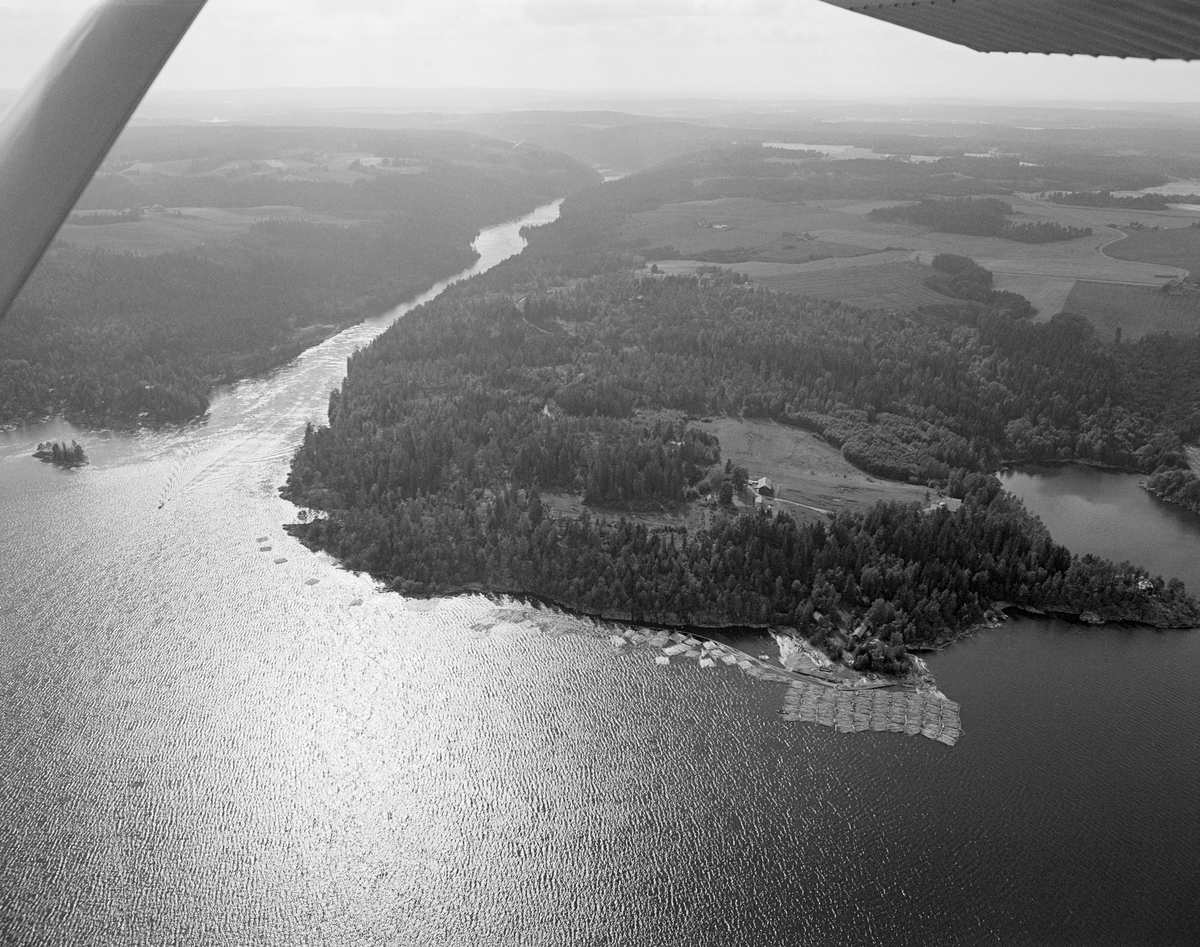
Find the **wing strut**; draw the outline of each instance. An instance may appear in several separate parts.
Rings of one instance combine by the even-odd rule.
[[[207,0],[107,0],[86,16],[0,122],[0,319],[12,302],[146,92]]]

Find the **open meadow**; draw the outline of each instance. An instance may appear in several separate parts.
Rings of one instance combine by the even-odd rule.
[[[847,510],[862,511],[879,502],[927,502],[928,488],[873,477],[850,464],[838,450],[813,433],[771,421],[724,417],[690,423],[719,438],[722,458],[746,468],[752,480],[767,476],[775,485],[775,500],[769,504],[777,511],[785,511],[800,521],[824,520],[830,514]],[[650,512],[631,512],[584,505],[579,495],[542,490],[541,499],[554,516],[576,518],[586,510],[593,516],[632,519],[650,526],[696,529],[708,527],[717,508],[713,498]],[[735,508],[744,513],[753,512],[751,492],[735,497]]]
[[[248,232],[254,223],[265,220],[304,221],[348,226],[356,222],[306,211],[298,207],[268,206],[249,208],[174,208],[157,212],[147,210],[139,220],[116,223],[92,224],[65,223],[59,232],[58,239],[79,247],[148,255],[191,249],[213,241]]]
[[[1164,273],[1171,269],[1180,269],[1194,273],[1200,272],[1200,227],[1188,227],[1184,228],[1158,229],[1133,229],[1128,231],[1124,239],[1106,246],[1104,252],[1113,258],[1153,265]]]
[[[890,251],[863,258],[822,260],[814,263],[797,264],[754,262],[730,265],[730,269],[748,276],[753,284],[771,290],[825,299],[835,299],[863,309],[909,309],[924,305],[944,304],[952,300],[924,285],[924,280],[933,273],[931,267],[913,262],[911,253]],[[670,274],[692,274],[708,263],[688,260],[659,262],[660,271]]]
[[[951,253],[968,256],[994,274],[995,288],[1019,293],[1029,299],[1044,320],[1064,310],[1078,280],[1156,288],[1168,280],[1184,277],[1200,258],[1200,213],[1186,208],[1147,213],[1056,205],[1029,195],[1001,195],[1014,207],[1016,223],[1048,222],[1094,229],[1088,237],[1035,245],[1001,238],[942,233],[903,223],[875,221],[869,211],[901,202],[841,199],[791,203],[742,198],[677,203],[630,215],[621,238],[646,248],[671,246],[688,260],[652,260],[666,273],[689,273],[714,261],[714,251],[732,254],[720,263],[773,290],[833,299],[864,308],[909,308],[948,301],[922,284],[934,254]],[[1160,230],[1123,230],[1133,219]],[[816,259],[808,259],[805,248],[811,248]]]
[[[1134,341],[1151,332],[1165,332],[1195,334],[1200,331],[1200,291],[1182,289],[1168,293],[1148,287],[1101,283],[1080,280],[1076,283],[1067,301],[1066,311],[1087,317],[1101,338],[1112,340],[1119,327],[1124,341]]]
[[[925,502],[927,488],[875,478],[851,465],[838,450],[811,432],[770,421],[725,417],[693,423],[699,428],[719,437],[722,457],[746,468],[752,480],[766,476],[773,481],[779,506],[800,518],[822,517],[827,512],[865,509],[880,501]]]
[[[632,214],[620,236],[632,245],[650,248],[672,247],[682,256],[729,263],[751,260],[796,263],[832,257],[852,257],[872,253],[879,249],[860,240],[842,238],[848,230],[837,226],[847,222],[819,207],[802,204],[778,203],[752,198],[727,198],[717,200],[684,202],[664,205],[654,210]]]

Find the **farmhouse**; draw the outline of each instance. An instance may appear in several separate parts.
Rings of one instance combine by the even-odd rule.
[[[763,477],[755,481],[751,481],[750,485],[753,491],[760,496],[771,497],[775,497],[775,488],[773,483],[768,477]]]

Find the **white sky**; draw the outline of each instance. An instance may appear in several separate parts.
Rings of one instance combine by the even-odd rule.
[[[503,88],[768,98],[962,98],[1054,100],[1200,101],[1200,64],[975,53],[811,0],[211,0],[157,83],[158,90],[302,87]],[[0,0],[0,89],[22,87],[92,0]]]

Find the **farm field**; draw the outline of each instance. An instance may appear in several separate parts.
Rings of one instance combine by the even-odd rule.
[[[1158,286],[1163,282],[1163,274],[1169,274],[1168,278],[1176,278],[1186,275],[1183,269],[1156,263],[1133,262],[1114,258],[1101,252],[1099,248],[1122,237],[1121,232],[1114,229],[1103,229],[1090,236],[1067,241],[1042,244],[1025,244],[999,238],[927,232],[919,238],[920,250],[936,253],[954,253],[967,256],[1000,277],[1004,275],[1096,280]],[[1188,230],[1172,231],[1185,234]]]
[[[756,266],[751,264],[736,268],[750,276],[755,284],[772,290],[829,299],[836,299],[864,309],[889,308],[902,309],[949,303],[951,299],[925,286],[923,281],[933,272],[930,267],[912,262],[904,261],[871,265],[803,270],[796,266],[793,272],[747,272]],[[758,270],[768,270],[759,265]]]
[[[894,247],[909,247],[904,238],[920,234],[921,229],[902,224],[878,224],[865,218],[865,213],[846,213],[829,206],[830,202],[798,204],[773,202],[747,198],[733,198],[709,201],[694,201],[665,205],[654,210],[632,214],[620,236],[634,246],[655,247],[672,246],[684,255],[720,250],[755,249],[753,259],[796,263],[808,261],[811,257],[854,256]]]
[[[1200,228],[1187,227],[1183,229],[1144,230],[1128,230],[1126,238],[1105,247],[1104,251],[1108,256],[1124,261],[1136,261],[1142,264],[1156,265],[1162,273],[1174,268],[1200,273]]]
[[[1200,333],[1200,292],[1184,291],[1177,294],[1165,294],[1149,287],[1078,281],[1068,298],[1065,311],[1086,316],[1095,327],[1101,338],[1112,339],[1118,326],[1125,341],[1133,341],[1151,332]]]
[[[1078,281],[1073,277],[1046,276],[1024,273],[1000,273],[994,275],[994,289],[1018,293],[1028,299],[1037,311],[1034,321],[1046,321],[1064,310],[1070,294]]]
[[[1014,206],[1017,221],[1030,222],[1045,220],[1073,226],[1091,226],[1095,232],[1086,238],[1045,244],[1026,244],[1000,238],[937,233],[906,224],[873,222],[868,215],[873,208],[899,203],[892,201],[822,200],[797,205],[741,198],[674,204],[632,215],[621,236],[645,247],[672,245],[681,252],[754,247],[763,249],[751,262],[731,264],[764,287],[840,300],[868,308],[909,307],[946,300],[922,286],[913,269],[896,269],[897,262],[928,263],[937,252],[966,255],[994,273],[996,288],[1021,293],[1039,310],[1039,318],[1046,320],[1064,309],[1077,279],[1158,287],[1167,279],[1182,277],[1195,261],[1182,251],[1173,260],[1126,254],[1115,245],[1128,243],[1125,233],[1107,221],[1128,223],[1128,212],[1065,207],[1006,194],[1003,198]],[[804,233],[815,239],[812,244],[853,247],[876,251],[873,255],[807,261],[802,257],[794,261],[774,252]],[[1169,211],[1162,215],[1172,229],[1134,233],[1154,236],[1166,246],[1195,242],[1195,258],[1200,261],[1200,230],[1189,227],[1200,215],[1190,211]],[[697,261],[658,261],[664,272],[695,272]],[[828,268],[846,269],[843,273],[817,276],[816,271]]]
[[[64,224],[58,234],[58,239],[80,247],[148,255],[191,249],[211,241],[247,232],[253,224],[261,220],[284,219],[337,224],[343,226],[354,222],[304,211],[297,207],[272,206],[240,209],[208,208],[178,208],[179,216],[174,216],[172,212],[157,213],[147,212],[140,221],[97,225]]]
[[[375,174],[390,175],[421,173],[428,169],[425,163],[409,159],[388,159],[389,165],[384,165],[384,157],[365,152],[317,152],[310,149],[292,149],[281,152],[273,157],[227,160],[221,157],[188,159],[144,160],[132,162],[108,161],[102,170],[130,175],[152,175],[227,178],[267,177],[274,180],[349,183]]]
[[[1200,220],[1200,211],[1173,208],[1160,211],[1153,210],[1081,207],[1069,205],[1061,205],[1039,200],[1035,195],[1025,194],[1016,197],[1005,197],[1017,209],[1032,219],[1039,218],[1070,226],[1123,228],[1135,221],[1147,227],[1155,226],[1165,229],[1185,228]]]
[[[925,502],[926,488],[872,477],[846,461],[841,452],[810,432],[769,421],[734,418],[718,418],[707,422],[693,422],[695,426],[719,437],[722,457],[746,468],[752,479],[768,476],[775,483],[778,506],[801,519],[823,517],[824,511],[863,510],[880,501]]]
[[[927,488],[875,478],[851,465],[838,450],[813,433],[768,421],[718,418],[692,424],[719,437],[722,457],[748,470],[752,479],[769,476],[776,488],[773,509],[787,512],[799,521],[824,520],[828,514],[846,510],[863,511],[878,502],[926,502]],[[576,518],[586,509],[594,516],[623,517],[653,526],[697,529],[709,526],[716,507],[711,499],[683,505],[677,509],[638,514],[584,506],[579,496],[556,492],[541,492],[542,501],[554,516]],[[735,508],[742,512],[752,512],[752,495],[747,493],[735,499]]]

